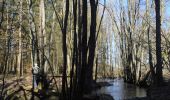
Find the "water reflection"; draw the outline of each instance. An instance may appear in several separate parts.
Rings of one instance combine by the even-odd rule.
[[[114,81],[106,80],[111,82],[110,83],[114,85],[110,86],[103,87],[97,91],[97,95],[99,93],[109,94],[116,100],[120,100],[127,99],[135,97],[145,97],[146,95],[146,90],[142,88],[140,88],[134,85],[130,84],[124,83],[123,79],[115,79]],[[98,80],[101,81],[107,81],[105,80]]]

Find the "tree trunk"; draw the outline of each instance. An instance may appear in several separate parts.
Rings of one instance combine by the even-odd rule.
[[[67,24],[69,12],[69,0],[66,0],[66,4],[65,8],[66,6],[65,12],[64,23],[62,31],[62,35],[63,47],[62,46],[63,52],[63,68],[62,83],[62,99],[65,100],[67,99],[66,94],[66,89],[67,75],[66,71],[67,69],[67,47],[66,40],[67,26],[69,24]]]
[[[96,15],[98,2],[97,0],[97,4],[95,0],[90,0],[91,12],[91,22],[90,31],[90,35],[88,44],[89,48],[88,64],[86,71],[87,69],[87,75],[86,80],[87,78],[86,82],[87,82],[86,86],[87,84],[86,88],[88,88],[85,90],[90,90],[86,92],[88,92],[92,90],[92,87],[91,87],[93,83],[93,71],[94,59],[95,55],[96,43],[96,18],[97,20]]]
[[[72,65],[70,76],[70,96],[71,100],[76,98],[74,98],[75,89],[76,85],[74,84],[76,84],[76,80],[74,74],[74,70],[76,66],[77,69],[77,58],[78,60],[77,55],[77,31],[76,30],[77,26],[76,28],[77,22],[77,0],[73,0],[73,13],[74,21],[73,19],[74,27],[73,25],[74,29],[74,39],[73,44],[74,42],[73,50]]]
[[[81,49],[81,53],[82,59],[81,57],[82,62],[81,60],[82,66],[81,71],[80,75],[81,73],[80,84],[80,91],[81,89],[80,94],[81,98],[83,94],[85,89],[85,82],[86,74],[87,60],[87,0],[83,0],[82,3],[82,40]]]
[[[22,76],[23,74],[23,70],[21,62],[22,64],[22,37],[21,36],[22,32],[22,28],[21,30],[22,26],[22,0],[20,0],[20,11],[19,15],[20,13],[19,17],[20,15],[19,19],[20,23],[19,21],[20,25],[19,30],[19,45],[18,49],[19,47],[18,54],[18,59],[17,70],[18,76]]]
[[[42,50],[40,60],[40,67],[42,68],[43,72],[45,72],[46,74],[47,70],[47,63],[44,56],[48,56],[47,54],[46,45],[46,38],[45,23],[45,5],[44,0],[41,0],[40,3],[40,7],[39,5],[40,9],[39,7],[40,13],[39,17],[40,19],[40,28],[39,31],[40,41],[39,44],[41,49],[42,47]],[[48,58],[50,57],[46,57]]]
[[[162,71],[162,56],[161,52],[162,54],[161,45],[161,23],[160,8],[160,0],[155,0],[155,4],[156,18],[156,58],[157,62],[156,69],[156,75],[155,84],[158,86],[160,86],[163,80]]]

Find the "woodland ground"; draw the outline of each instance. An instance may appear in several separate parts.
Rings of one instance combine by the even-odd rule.
[[[8,75],[5,79],[5,83],[3,97],[4,95],[5,100],[30,100],[32,95],[31,93],[32,91],[32,77],[31,73],[28,73],[22,77],[19,78],[13,75]],[[56,100],[60,99],[59,98],[58,92],[55,90],[57,90],[54,85],[53,83],[49,89],[45,91],[41,91],[37,92],[34,91],[35,95],[35,100],[39,100],[41,99],[39,98],[44,98],[40,100]],[[104,94],[101,94],[97,95],[92,95],[84,96],[84,100],[113,100],[113,99],[110,95]],[[101,82],[95,83],[94,81],[94,90],[95,90],[104,86],[107,86],[112,85],[107,82]],[[56,79],[58,83],[56,84],[59,86],[61,85],[61,81],[60,79]],[[1,74],[0,79],[1,77],[0,85],[0,89],[2,89],[2,77],[3,77]],[[43,97],[41,97],[41,95],[46,95]],[[43,94],[40,94],[41,93]]]
[[[5,83],[3,95],[4,96],[6,100],[29,100],[31,99],[32,83],[32,73],[28,73],[21,77],[16,77],[16,75],[8,74],[5,79]],[[131,100],[170,100],[170,82],[166,82],[168,83],[164,86],[157,88],[155,88],[149,89],[153,91],[149,91],[148,93],[148,97],[138,98],[128,99]],[[45,91],[33,92],[35,93],[35,97],[38,100],[39,100],[38,98],[43,98],[43,100],[57,100],[59,96],[57,92],[57,89],[54,83],[54,81],[49,88],[49,89]],[[89,95],[83,100],[112,100],[114,99],[110,96],[106,94],[101,94],[99,95]],[[107,86],[112,85],[107,82],[101,82],[95,83],[94,81],[94,89],[97,89],[103,87],[103,86]],[[61,87],[61,78],[56,78],[57,84],[57,86]],[[1,74],[0,77],[0,91],[1,93],[2,85],[2,80],[3,76]],[[167,81],[169,76],[168,72],[164,72],[164,74],[166,81]],[[46,96],[42,97],[41,96],[42,94]]]

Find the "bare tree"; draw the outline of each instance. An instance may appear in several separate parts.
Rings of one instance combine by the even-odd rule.
[[[162,71],[162,56],[161,52],[162,54],[161,45],[161,23],[160,8],[160,0],[155,0],[155,4],[156,18],[156,57],[157,61],[156,70],[156,76],[155,85],[156,83],[159,87],[160,86],[163,80]]]
[[[63,68],[62,83],[62,99],[65,100],[67,99],[66,94],[66,89],[67,75],[66,71],[67,69],[67,49],[66,40],[67,28],[68,24],[67,24],[69,13],[69,0],[66,0],[65,9],[66,7],[65,11],[64,22],[62,28],[62,34],[63,48],[62,46],[63,50]]]
[[[49,60],[49,56],[47,54],[47,50],[46,46],[47,48],[46,43],[47,45],[46,41],[47,42],[46,38],[47,40],[46,36],[47,38],[45,27],[45,1],[44,0],[40,0],[40,4],[39,9],[40,13],[39,18],[40,21],[39,22],[40,26],[39,24],[40,27],[39,30],[40,42],[39,40],[40,49],[42,49],[42,53],[39,54],[41,54],[40,61],[40,66],[42,69],[42,71],[46,73],[47,71],[47,62],[44,56],[48,56],[47,57]]]
[[[19,75],[22,76],[23,75],[23,71],[22,62],[22,36],[21,38],[22,34],[22,2],[24,1],[20,0],[20,10],[19,21],[20,25],[19,30],[19,45],[18,49],[19,47],[18,54],[18,63],[17,66],[18,64],[17,69],[18,77]]]

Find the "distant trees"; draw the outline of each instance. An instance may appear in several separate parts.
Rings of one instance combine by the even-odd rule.
[[[163,41],[167,41],[163,34],[162,42],[161,40],[161,36],[162,36],[161,32],[168,33],[168,31],[165,32],[166,29],[164,28],[161,29],[161,20],[165,20],[165,17],[161,17],[165,14],[163,14],[163,9],[165,9],[163,1],[159,1],[155,0],[155,2],[152,2],[147,0],[144,2],[140,0],[138,1],[131,1],[127,0],[127,3],[123,2],[123,0],[118,1],[120,2],[115,1],[113,4],[119,4],[117,5],[112,5],[112,7],[109,7],[109,13],[111,14],[111,18],[113,23],[113,29],[116,34],[114,34],[116,38],[117,47],[119,48],[120,52],[121,66],[123,66],[124,72],[124,77],[125,81],[132,82],[136,84],[143,85],[143,81],[147,86],[146,80],[148,80],[150,85],[154,82],[155,84],[159,84],[163,79],[163,74],[162,70],[164,65],[165,67],[165,62],[166,62],[162,56],[162,54],[166,55],[165,53],[165,49],[168,45],[165,46]],[[153,16],[154,12],[156,16],[156,20],[152,18],[155,16]],[[124,8],[126,8],[126,4],[129,5],[128,6],[128,10]],[[113,12],[117,9],[121,10],[117,12]],[[143,72],[144,68],[145,70],[149,70],[147,72]],[[141,9],[145,6],[146,9]],[[155,24],[156,22],[156,26],[155,28]],[[166,26],[163,22],[164,26]],[[149,66],[151,67],[146,67]]]
[[[139,25],[140,21],[142,21],[142,18],[141,20],[139,14],[140,4],[140,0],[138,1],[132,1],[128,0],[127,2],[128,6],[128,10],[126,10],[124,5],[123,2],[124,1],[119,1],[119,8],[115,8],[121,10],[117,13],[121,16],[116,16],[112,8],[110,11],[113,15],[112,16],[111,15],[114,26],[113,30],[118,33],[117,34],[119,39],[117,42],[119,42],[118,48],[120,49],[120,56],[122,65],[124,68],[124,77],[125,81],[134,83],[138,83],[140,76],[140,66],[142,62],[140,57],[138,57],[142,54],[141,49],[142,44],[140,40],[141,40],[143,35],[140,30],[144,29],[143,28],[143,25]],[[135,38],[139,38],[139,41],[136,41]],[[136,28],[139,27],[141,28]],[[117,20],[118,19],[120,20]],[[140,26],[137,26],[138,25]],[[137,33],[139,34],[136,34]]]

